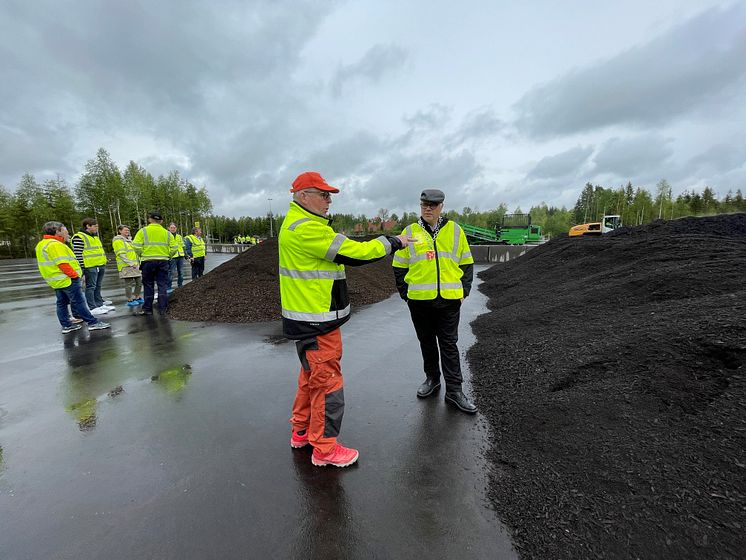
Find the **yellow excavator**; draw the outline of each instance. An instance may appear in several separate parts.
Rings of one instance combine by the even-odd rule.
[[[569,237],[584,236],[600,236],[605,233],[612,231],[622,226],[620,215],[604,215],[602,221],[580,224],[573,226],[569,231]]]

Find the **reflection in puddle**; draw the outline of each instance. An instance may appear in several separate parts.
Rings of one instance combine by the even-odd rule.
[[[168,393],[177,394],[181,392],[186,386],[192,371],[191,364],[185,364],[181,366],[166,369],[151,377],[151,381],[164,388]]]
[[[97,418],[96,413],[97,402],[96,399],[85,399],[69,405],[65,407],[65,411],[69,413],[74,417],[78,424],[79,429],[84,432],[91,431],[96,427]]]

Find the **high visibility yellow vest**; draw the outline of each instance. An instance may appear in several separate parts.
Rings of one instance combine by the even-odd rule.
[[[161,260],[169,260],[171,256],[176,254],[177,248],[175,240],[171,233],[161,225],[156,223],[152,223],[138,231],[132,243],[133,247],[140,257],[141,262]]]
[[[177,251],[174,257],[185,257],[184,241],[183,237],[178,233],[176,234],[172,234],[174,238],[177,247]]]
[[[68,264],[77,272],[78,276],[82,276],[82,270],[71,248],[56,239],[42,239],[36,246],[35,250],[38,267],[41,275],[51,288],[58,289],[65,288],[71,285],[72,282],[70,277],[60,270],[59,264],[65,263]]]
[[[116,258],[118,271],[120,271],[126,266],[137,266],[139,263],[139,259],[131,241],[122,236],[119,235],[113,238],[112,245]]]
[[[417,238],[419,240],[396,252],[394,256],[393,266],[397,268],[409,268],[404,280],[408,286],[408,299],[417,300],[433,300],[439,295],[444,299],[461,299],[464,295],[461,280],[463,273],[459,266],[474,263],[466,237],[461,228],[454,222],[449,220],[440,229],[434,242],[431,235],[416,222],[406,227],[403,233],[408,236]]]
[[[83,252],[82,253],[85,268],[99,266],[104,266],[106,263],[106,258],[101,239],[97,236],[92,236],[83,232],[78,232],[73,235],[73,238],[79,238],[83,240],[84,244]]]
[[[290,338],[297,339],[330,332],[349,319],[350,309],[344,265],[335,263],[334,259],[339,255],[354,261],[376,261],[391,252],[391,245],[385,236],[366,242],[357,242],[335,232],[329,225],[329,220],[306,210],[295,202],[291,202],[290,207],[279,232],[279,275],[284,335]]]
[[[204,239],[195,237],[195,235],[191,234],[187,236],[191,243],[191,247],[192,257],[196,258],[199,257],[203,257],[206,255],[206,251]]]

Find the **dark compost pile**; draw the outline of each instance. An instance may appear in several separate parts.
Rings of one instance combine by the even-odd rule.
[[[560,238],[540,246],[518,259],[483,272],[481,290],[489,296],[489,312],[472,323],[478,342],[468,353],[477,401],[492,427],[490,452],[490,501],[511,529],[521,558],[552,559],[568,558],[717,559],[746,558],[746,276],[746,213],[703,218],[691,218],[621,229],[600,238]]]
[[[204,276],[176,290],[169,299],[169,317],[181,320],[244,323],[280,320],[281,314],[278,273],[278,247],[276,237],[253,247],[221,265]],[[375,303],[387,298],[396,291],[390,257],[359,267],[345,266],[350,300],[353,307]],[[370,240],[372,236],[355,240]]]

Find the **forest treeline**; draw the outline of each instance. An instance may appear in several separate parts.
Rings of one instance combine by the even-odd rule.
[[[95,217],[98,221],[101,238],[108,250],[118,224],[129,224],[135,231],[147,223],[147,213],[157,208],[165,214],[167,220],[176,222],[183,231],[200,218],[209,215],[212,206],[205,187],[198,188],[174,170],[167,175],[155,177],[141,166],[131,161],[124,171],[120,171],[105,149],[99,149],[95,157],[87,162],[77,184],[72,187],[61,176],[39,183],[32,174],[24,174],[12,195],[6,188],[0,187],[0,241],[5,247],[0,248],[2,256],[31,257],[36,243],[41,236],[41,227],[45,222],[53,220],[64,223],[72,233],[80,228],[83,217]]]
[[[84,217],[94,217],[98,220],[103,241],[108,247],[119,223],[126,223],[135,230],[147,223],[147,213],[154,209],[160,210],[167,221],[177,222],[181,233],[187,233],[198,222],[208,238],[217,242],[231,243],[238,235],[275,236],[284,216],[268,214],[256,217],[240,217],[214,216],[206,187],[197,187],[175,171],[156,177],[132,160],[122,172],[115,164],[106,150],[102,148],[86,164],[78,182],[71,187],[61,175],[40,184],[31,173],[24,175],[13,192],[0,185],[0,257],[31,257],[44,223],[53,220],[65,223],[72,232],[77,231]],[[588,183],[582,188],[574,207],[569,209],[542,203],[527,210],[533,222],[542,226],[545,235],[552,237],[566,233],[572,225],[600,220],[604,214],[620,214],[624,225],[639,225],[657,219],[671,219],[686,216],[746,211],[746,207],[741,190],[729,191],[721,200],[709,186],[701,192],[691,190],[674,197],[669,183],[662,179],[652,191],[630,184],[613,189]],[[378,232],[385,224],[388,231],[398,232],[419,217],[417,213],[392,214],[382,207],[374,217],[361,214],[334,214],[332,227],[347,234]],[[446,210],[446,216],[461,223],[490,228],[498,226],[506,213],[524,213],[520,208],[509,210],[507,204],[501,203],[491,210],[477,211],[467,207]]]

